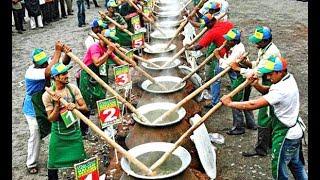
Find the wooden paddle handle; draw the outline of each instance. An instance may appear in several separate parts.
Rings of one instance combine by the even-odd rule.
[[[137,109],[135,109],[135,107],[128,102],[121,96],[109,86],[99,77],[89,68],[76,56],[71,52],[67,53],[67,54],[70,58],[71,56],[71,59],[81,66],[82,69],[84,70],[92,77],[103,87],[112,94],[131,110],[132,112],[136,114],[139,119],[141,119],[141,121],[150,123],[150,121],[145,117],[141,114],[139,113]]]
[[[187,102],[199,93],[203,91],[206,88],[225,74],[230,70],[231,70],[231,67],[229,66],[211,79],[207,82],[201,86],[193,92],[183,99],[171,109],[167,111],[161,116],[159,117],[154,121],[151,123],[155,124],[162,121],[163,119],[167,117],[172,113],[174,112],[179,108],[185,103]],[[237,59],[236,62],[241,62],[244,58],[240,59]],[[214,53],[210,54],[213,55]]]
[[[184,46],[183,48],[179,50],[179,52],[175,54],[172,58],[163,65],[160,67],[163,68],[165,67],[173,61],[183,53],[186,49]],[[194,39],[190,42],[190,45],[194,44],[205,32],[206,32],[207,28],[206,26],[200,33],[196,35]]]
[[[160,68],[160,66],[145,59],[139,56],[134,54],[133,57],[138,60],[142,61],[151,65],[155,67]],[[120,50],[126,53],[129,51],[124,48],[120,47],[117,46]]]
[[[162,164],[177,147],[182,143],[185,138],[189,135],[196,129],[211,115],[219,109],[222,105],[221,101],[212,108],[198,121],[181,136],[176,142],[173,147],[169,149],[166,153],[162,155],[162,157],[157,160],[150,168],[153,171]],[[246,80],[246,81],[241,84],[230,93],[229,92],[228,96],[232,97],[243,89],[253,81]]]
[[[108,143],[112,146],[122,154],[131,162],[134,164],[141,170],[147,174],[151,174],[152,172],[148,167],[133,156],[127,151],[123,148],[117,143],[109,137],[98,127],[89,119],[85,116],[78,110],[76,108],[71,111],[86,124],[95,132],[104,139]],[[49,88],[47,87],[45,88],[49,95],[51,96],[55,93]],[[61,98],[60,97],[60,101],[63,105],[67,105],[68,103],[65,99]]]
[[[120,29],[126,33],[131,36],[134,34],[128,30],[124,28],[122,28],[122,26],[114,20],[108,16],[104,13],[100,11],[99,10],[99,14],[102,15],[107,19],[114,24]]]

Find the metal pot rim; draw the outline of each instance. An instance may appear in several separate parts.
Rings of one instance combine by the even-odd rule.
[[[145,179],[160,179],[172,177],[177,175],[181,173],[190,165],[191,161],[191,155],[184,147],[180,146],[171,154],[173,154],[179,157],[182,162],[182,164],[178,171],[174,172],[170,174],[159,176],[145,176],[137,174],[133,171],[132,171],[130,167],[129,162],[126,157],[122,157],[120,163],[123,170],[128,174],[135,177]],[[135,157],[148,152],[157,151],[161,151],[165,152],[169,149],[173,147],[174,145],[173,143],[161,142],[149,142],[151,143],[147,143],[136,146],[128,151],[129,153]]]
[[[176,59],[171,63],[168,65],[172,65],[168,67],[168,66],[161,68],[153,67],[152,65],[148,66],[148,63],[144,62],[141,63],[144,68],[154,70],[164,70],[174,68],[178,66],[181,62],[179,59]],[[153,62],[151,63],[162,61],[166,62],[172,58],[170,57],[158,57],[156,58],[148,59],[148,61]]]
[[[174,50],[175,48],[176,50],[176,46],[175,44],[171,44],[168,49],[161,51],[156,51],[158,52],[154,51],[151,51],[147,48],[142,49],[144,50],[144,52],[151,54],[156,54],[169,52]],[[156,45],[160,46],[158,48],[162,46],[162,47],[166,47],[168,45],[165,43],[157,43],[159,44],[154,44],[149,46],[154,47]],[[154,49],[156,49],[155,47]]]
[[[151,84],[153,83],[149,80],[146,80],[142,82],[141,87],[144,90],[151,93],[160,93],[158,94],[170,93],[178,91],[183,88],[186,84],[186,82],[181,83],[181,84],[177,89],[164,91],[153,91],[148,89],[147,87]],[[173,80],[170,82],[174,82],[178,83],[182,81],[182,78],[174,76],[157,76],[159,77],[154,77],[155,81],[158,82],[164,81],[168,81]]]
[[[137,108],[138,112],[142,114],[155,110],[160,109],[170,110],[170,109],[175,107],[176,105],[175,103],[167,102],[160,102],[156,103],[151,103],[143,105]],[[175,112],[180,116],[175,120],[173,121],[160,124],[151,124],[144,122],[143,122],[134,114],[132,114],[133,119],[140,124],[151,127],[157,127],[168,126],[176,123],[181,121],[185,116],[186,114],[186,110],[182,107],[181,107]]]

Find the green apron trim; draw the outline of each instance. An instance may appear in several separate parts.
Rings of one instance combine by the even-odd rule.
[[[31,99],[35,112],[40,134],[40,137],[41,139],[47,136],[51,131],[51,123],[48,119],[48,117],[42,100],[42,96],[45,91],[46,90],[42,90],[42,91],[35,93],[32,95]]]
[[[257,123],[259,126],[265,128],[270,126],[271,118],[269,114],[270,114],[269,111],[269,106],[265,106],[265,107],[260,108],[258,112]],[[264,77],[262,79],[262,84],[264,85],[271,86],[269,85],[273,84]]]
[[[116,31],[116,36],[120,39],[116,42],[122,46],[130,46],[131,48],[131,36],[129,35],[125,32],[124,32],[117,28]]]
[[[104,88],[94,79],[89,75],[86,71],[82,70],[80,75],[80,79],[79,88],[83,97],[83,98],[87,105],[89,109],[95,109],[96,107],[96,101],[99,100],[104,99],[105,97],[106,92]],[[108,83],[108,77],[106,76],[100,76],[98,67],[96,67],[92,64],[88,66],[88,67],[101,78],[104,82]]]
[[[208,72],[209,70],[208,75],[209,79],[213,78],[217,73],[215,71],[215,67],[218,66],[218,61],[216,57],[215,58],[215,55],[209,63],[209,68]],[[205,56],[206,58],[212,54],[213,52],[217,47],[214,43],[211,43],[208,48],[205,54]]]
[[[80,125],[79,121],[68,128],[67,129],[60,115],[57,121],[52,122],[50,139],[49,148],[48,163],[47,168],[49,169],[68,168],[72,168],[75,163],[79,163],[87,158],[85,152],[80,129]],[[67,84],[66,88],[67,87],[72,97],[72,102],[75,102],[75,97],[70,88]],[[56,86],[53,86],[54,91]]]
[[[245,81],[245,79],[241,74],[240,76],[237,72],[237,78],[236,80],[232,80],[231,85],[232,90],[233,90]],[[237,93],[237,94],[232,97],[232,100],[235,101],[241,101],[243,99],[244,95],[244,90],[241,90],[241,91]]]
[[[271,162],[272,170],[272,175],[274,179],[278,179],[278,173],[280,157],[281,150],[283,146],[284,141],[288,131],[290,128],[285,125],[278,119],[274,113],[273,107],[271,105],[270,108],[271,117],[272,137],[272,158]]]

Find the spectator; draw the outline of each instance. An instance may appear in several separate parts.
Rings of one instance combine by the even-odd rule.
[[[93,2],[96,8],[97,7],[102,7],[100,6],[99,6],[96,0],[93,0]],[[89,0],[86,0],[87,8],[88,9],[90,9],[90,4]]]
[[[78,13],[78,27],[80,27],[85,26],[86,22],[85,24],[85,13],[84,0],[77,0],[76,3],[77,1]]]
[[[13,14],[14,22],[15,27],[18,33],[21,34],[24,32],[21,32],[26,30],[23,28],[23,26],[24,12],[20,0],[12,0],[12,10]]]
[[[41,11],[40,7],[39,0],[25,0],[26,9],[28,10],[28,14],[30,18],[30,21],[31,29],[35,29],[37,27],[43,28],[43,24],[42,20]]]
[[[67,15],[65,7],[65,0],[59,0],[60,2],[61,17],[63,18],[67,18]]]

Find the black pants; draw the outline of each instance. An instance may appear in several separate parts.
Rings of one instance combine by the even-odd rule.
[[[255,148],[255,151],[260,154],[267,155],[267,154],[270,148],[271,150],[272,144],[272,137],[271,132],[272,134],[272,129],[270,127],[266,128],[258,127],[258,141]]]
[[[65,4],[65,0],[60,0],[60,4],[61,14],[62,17],[67,16],[66,11]]]
[[[54,1],[53,4],[53,17],[52,15],[53,19],[54,20],[59,20],[60,16],[59,11],[59,5],[58,1]]]
[[[87,8],[90,8],[90,5],[89,0],[85,0],[87,4]],[[93,0],[93,2],[95,6],[95,7],[100,6],[98,5],[96,0]]]
[[[58,169],[48,169],[48,180],[58,180]]]
[[[15,26],[16,30],[21,31],[23,28],[23,24],[24,12],[26,12],[22,9],[18,9],[20,10],[13,9],[12,11],[13,11],[14,20],[15,22]]]

